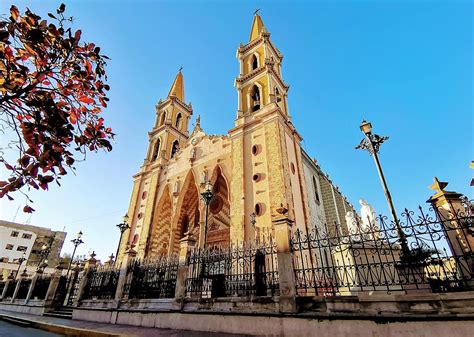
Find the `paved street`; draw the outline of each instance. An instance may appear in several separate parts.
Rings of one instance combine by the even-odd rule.
[[[199,332],[180,330],[149,328],[125,325],[118,325],[85,321],[72,320],[19,313],[0,310],[0,315],[13,316],[24,320],[33,321],[55,325],[59,325],[82,329],[92,330],[102,332],[133,337],[154,337],[158,336],[175,337],[243,337],[248,335],[203,332]],[[54,334],[39,330],[20,327],[11,324],[0,320],[0,337],[39,337],[62,336],[57,334]]]
[[[40,330],[29,328],[22,327],[0,320],[0,337],[26,337],[30,336],[35,337],[49,337],[64,336],[62,335],[56,334]]]

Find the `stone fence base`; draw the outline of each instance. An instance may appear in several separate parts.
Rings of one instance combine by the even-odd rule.
[[[26,305],[24,300],[16,300],[12,303],[8,302],[0,302],[0,310],[25,313],[37,315],[41,315],[45,312],[44,301],[40,300],[36,301],[31,299]]]
[[[256,336],[282,336],[286,337],[325,336],[337,337],[341,336],[362,337],[424,337],[469,336],[474,328],[474,321],[468,318],[456,317],[429,317],[425,316],[411,317],[358,317],[354,315],[326,315],[317,317],[301,315],[285,316],[222,314],[187,313],[165,312],[142,312],[99,310],[89,310],[75,309],[73,315],[74,319],[149,327],[190,330],[194,331],[245,334]]]

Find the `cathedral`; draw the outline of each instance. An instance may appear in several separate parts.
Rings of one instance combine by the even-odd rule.
[[[294,222],[293,230],[298,229],[307,232],[316,227],[323,231],[346,231],[345,214],[354,209],[326,174],[322,172],[317,162],[304,151],[301,145],[302,138],[292,123],[288,110],[287,96],[289,87],[283,80],[281,71],[283,56],[273,44],[260,16],[255,13],[247,45],[241,44],[237,51],[239,74],[234,81],[237,92],[237,114],[234,127],[225,135],[207,135],[200,125],[200,117],[196,118],[193,130],[189,133],[189,126],[193,110],[191,103],[186,103],[183,73],[179,71],[165,99],[160,100],[156,106],[156,118],[152,129],[148,134],[149,142],[147,154],[139,173],[134,176],[134,185],[128,211],[130,229],[125,230],[119,249],[119,261],[127,249],[132,247],[141,258],[149,258],[178,252],[180,239],[189,234],[195,238],[197,247],[207,247],[226,246],[257,241],[264,235],[271,235],[273,220],[279,215],[276,210],[283,205],[288,211],[288,215]],[[200,195],[206,188],[212,190],[213,198],[208,207],[208,220],[206,229],[206,204]]]

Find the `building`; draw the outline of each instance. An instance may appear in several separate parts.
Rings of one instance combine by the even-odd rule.
[[[193,131],[189,132],[189,124],[193,111],[191,103],[186,103],[183,74],[179,71],[166,98],[156,104],[156,118],[154,126],[148,135],[149,143],[147,154],[139,173],[134,176],[134,186],[128,211],[130,228],[124,234],[118,257],[119,261],[128,247],[133,246],[139,257],[150,257],[177,252],[179,248],[179,240],[188,233],[196,237],[198,247],[203,247],[205,230],[205,205],[200,196],[207,181],[211,181],[214,198],[210,204],[206,246],[224,246],[254,241],[272,232],[272,221],[279,215],[276,210],[283,206],[288,210],[288,214],[295,222],[293,229],[307,232],[316,226],[322,230],[329,228],[331,232],[346,230],[345,217],[346,212],[355,210],[329,178],[301,147],[302,138],[292,123],[288,108],[287,96],[289,87],[284,81],[281,71],[283,56],[273,44],[260,16],[256,14],[253,19],[249,41],[238,48],[239,74],[235,80],[237,92],[237,114],[234,127],[225,135],[206,135],[197,117]],[[252,214],[256,215],[256,224],[252,225]]]
[[[59,263],[59,256],[66,236],[66,232],[54,231],[48,228],[22,224],[0,220],[0,274],[5,279],[13,270],[15,274],[19,265],[18,260],[24,256],[27,260],[22,265],[22,271],[25,266],[28,266],[28,273],[32,273],[43,260],[47,260],[51,270]],[[50,248],[48,254],[43,254],[42,248],[45,244]]]

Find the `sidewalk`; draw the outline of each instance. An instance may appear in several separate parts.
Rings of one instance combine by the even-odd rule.
[[[140,327],[125,325],[118,325],[85,321],[73,320],[27,314],[0,310],[0,320],[3,316],[31,322],[37,328],[48,331],[71,336],[79,336],[102,337],[111,336],[130,337],[134,336],[139,337],[153,337],[157,336],[180,337],[215,337],[219,336],[228,337],[243,337],[248,335],[226,334],[222,333],[200,332],[190,331]]]

